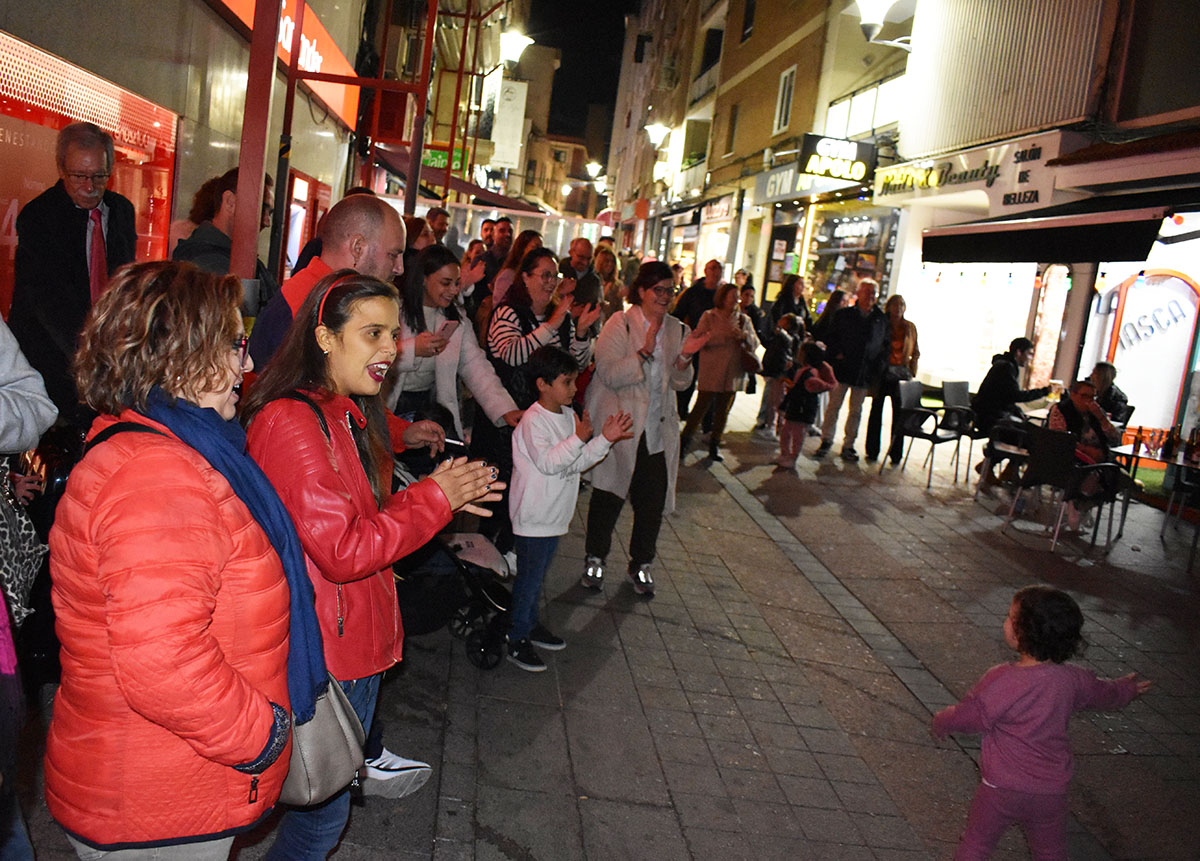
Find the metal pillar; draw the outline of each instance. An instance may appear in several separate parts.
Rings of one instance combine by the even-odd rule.
[[[232,241],[230,273],[248,279],[255,277],[257,259],[256,248],[262,213],[258,203],[263,192],[265,157],[276,58],[275,51],[279,21],[279,4],[270,0],[256,0],[243,123],[240,146],[237,196],[240,203],[235,212]]]
[[[296,80],[301,43],[302,27],[307,4],[305,0],[296,0],[296,5],[284,105],[283,128],[280,138],[277,160],[275,192],[267,269],[282,281],[281,261],[282,253],[282,242],[285,222],[290,215],[291,188],[289,167],[292,138],[290,132],[293,120]]]
[[[466,0],[465,10],[463,18],[463,32],[460,44],[460,50],[456,80],[455,97],[452,109],[445,176],[445,180],[443,184],[443,201],[447,200],[450,193],[450,183],[453,165],[453,154],[457,125],[466,57],[465,53],[472,20],[473,0]],[[482,22],[477,22],[475,26],[480,27]]]
[[[420,180],[425,118],[427,109],[429,85],[431,79],[434,38],[438,9],[437,0],[427,0],[427,16],[425,38],[423,46],[420,86],[417,93],[409,166],[404,204],[404,214],[414,216]]]

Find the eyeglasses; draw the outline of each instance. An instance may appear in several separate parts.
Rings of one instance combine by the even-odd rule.
[[[550,271],[536,272],[536,271],[531,274],[536,278],[544,282],[552,282],[558,279],[558,273],[555,271]]]
[[[245,334],[233,340],[230,348],[239,355],[240,364],[244,365],[248,355],[248,338]]]
[[[652,287],[653,292],[659,297],[664,298],[672,298],[678,291],[674,286],[662,286],[656,285]]]
[[[110,173],[99,173],[91,174],[75,173],[65,173],[65,176],[73,182],[79,184],[83,184],[90,181],[94,185],[100,185],[105,184],[111,175]]]

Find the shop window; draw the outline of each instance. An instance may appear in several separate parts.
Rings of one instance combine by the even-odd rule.
[[[794,65],[780,75],[772,135],[778,134],[786,130],[790,123],[790,115],[797,67]]]
[[[754,20],[756,8],[756,0],[745,0],[745,4],[743,17],[741,41],[746,41],[751,35],[753,31]]]
[[[725,155],[732,155],[734,150],[738,119],[739,105],[735,104],[731,106],[726,133]]]

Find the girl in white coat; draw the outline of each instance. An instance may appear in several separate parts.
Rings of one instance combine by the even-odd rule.
[[[652,597],[655,588],[650,571],[663,516],[674,510],[680,434],[675,392],[685,389],[693,378],[692,356],[707,342],[707,335],[693,335],[685,324],[666,313],[676,289],[671,268],[660,261],[643,264],[629,288],[630,308],[615,312],[607,321],[594,347],[595,371],[585,396],[592,421],[601,425],[610,416],[625,410],[633,416],[632,438],[614,444],[610,454],[592,470],[593,490],[589,509],[586,540],[586,569],[580,583],[590,589],[602,588],[604,561],[611,546],[613,528],[627,496],[634,510],[628,574],[636,593]]]

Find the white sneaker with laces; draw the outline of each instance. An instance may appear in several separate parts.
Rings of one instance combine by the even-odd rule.
[[[365,778],[362,782],[363,794],[398,799],[411,794],[421,788],[428,780],[433,770],[427,763],[402,757],[384,748],[380,756],[365,761]]]

